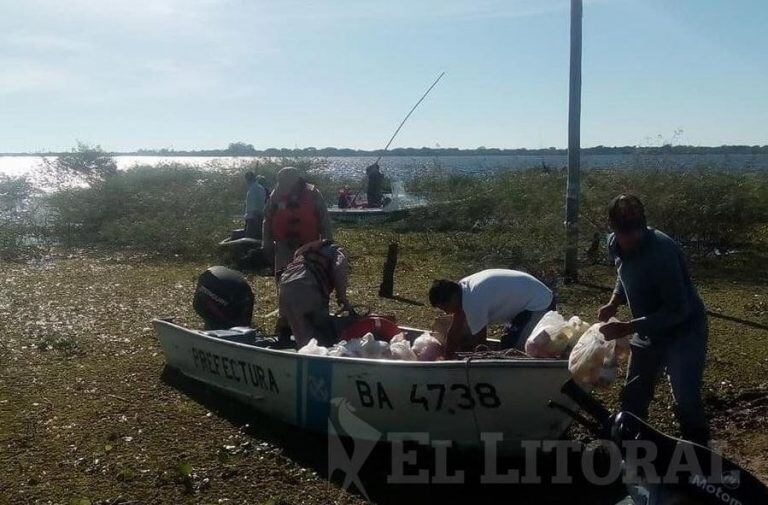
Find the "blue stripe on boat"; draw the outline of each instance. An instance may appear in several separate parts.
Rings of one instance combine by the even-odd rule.
[[[298,356],[296,370],[296,387],[295,391],[296,401],[296,426],[304,426],[303,417],[303,369],[304,359]]]
[[[306,426],[311,429],[321,432],[326,432],[327,428],[330,410],[330,402],[332,390],[332,381],[333,361],[324,359],[315,359],[309,358],[307,361],[307,378],[305,391],[306,395]]]

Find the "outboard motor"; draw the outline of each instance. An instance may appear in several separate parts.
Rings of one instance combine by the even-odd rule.
[[[199,277],[193,300],[193,308],[204,321],[207,330],[227,329],[238,326],[251,326],[254,303],[254,295],[246,279],[241,273],[222,266],[214,266],[209,268]]]

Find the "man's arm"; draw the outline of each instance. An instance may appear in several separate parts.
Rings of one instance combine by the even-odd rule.
[[[623,285],[619,276],[617,275],[615,286],[611,297],[608,303],[600,308],[598,312],[598,320],[602,322],[607,322],[610,318],[615,316],[620,306],[626,303],[626,297]]]
[[[260,184],[256,184],[256,186],[252,191],[254,192],[253,199],[253,204],[254,206],[253,211],[257,214],[262,216],[264,215],[266,199],[265,201],[265,190]]]
[[[322,239],[333,240],[333,230],[331,221],[328,213],[327,206],[319,190],[315,187],[315,209],[318,220],[320,235]]]
[[[347,297],[347,287],[349,271],[349,263],[343,251],[337,251],[337,253],[333,269],[333,279],[337,302],[341,307],[346,308],[350,307],[349,301]]]
[[[458,349],[461,341],[464,335],[464,330],[466,323],[466,316],[463,310],[461,310],[454,314],[453,313],[452,321],[447,333],[445,340],[445,345],[446,357],[452,356],[454,352]]]
[[[659,255],[653,272],[649,272],[649,278],[655,279],[657,292],[662,301],[658,310],[643,317],[637,318],[632,321],[634,329],[642,335],[657,334],[661,333],[665,330],[682,322],[689,317],[692,309],[689,298],[688,286],[685,279],[682,262],[676,251],[669,245]]]

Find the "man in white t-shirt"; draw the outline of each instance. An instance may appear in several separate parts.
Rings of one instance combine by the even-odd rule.
[[[529,274],[519,271],[504,269],[490,269],[473,274],[457,282],[443,279],[434,281],[429,293],[430,304],[454,316],[446,338],[446,350],[448,354],[458,351],[471,350],[477,345],[485,341],[487,325],[495,323],[506,324],[505,334],[502,340],[502,347],[514,347],[522,350],[526,339],[537,323],[546,312],[554,307],[553,293],[545,284]]]

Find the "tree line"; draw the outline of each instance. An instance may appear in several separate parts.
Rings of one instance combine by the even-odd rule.
[[[192,156],[253,156],[286,158],[291,157],[329,157],[378,156],[385,153],[381,150],[367,150],[331,147],[317,148],[313,147],[289,149],[281,148],[256,149],[253,145],[243,142],[234,142],[222,149],[178,150],[172,148],[140,149],[130,152],[113,152],[105,154],[112,155]],[[621,155],[644,154],[653,155],[676,154],[724,155],[731,154],[751,155],[760,154],[768,154],[768,145],[740,145],[698,146],[665,144],[658,146],[598,146],[582,148],[582,154],[593,155]],[[473,149],[420,147],[396,148],[386,151],[386,156],[484,156],[517,155],[539,156],[550,155],[566,155],[567,149],[553,147],[532,149],[526,148],[498,148],[481,146]],[[37,153],[3,153],[7,155],[30,155],[61,156],[69,153],[51,152]]]

